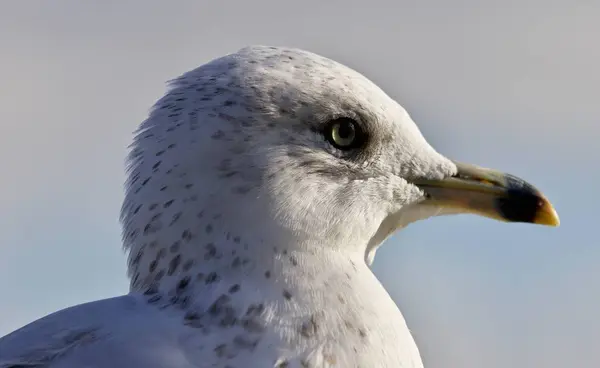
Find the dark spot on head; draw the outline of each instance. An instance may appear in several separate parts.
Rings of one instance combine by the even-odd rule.
[[[219,280],[219,276],[214,272],[210,272],[207,276],[205,282],[206,284],[210,284],[215,282]]]
[[[209,307],[208,312],[212,315],[214,316],[218,315],[222,312],[224,307],[229,303],[231,299],[228,295],[224,294],[223,294],[217,298],[213,304]]]
[[[259,338],[255,338],[251,339],[243,336],[242,335],[239,335],[235,336],[233,341],[235,346],[241,349],[254,350],[259,342]]]
[[[286,300],[290,300],[292,298],[292,294],[287,290],[284,289],[283,294],[283,295]]]
[[[207,224],[205,229],[207,234],[210,234],[212,232],[213,228],[211,224]]]
[[[294,256],[290,256],[290,261],[293,266],[297,266],[298,264],[297,260]]]
[[[220,140],[221,139],[225,136],[224,132],[220,130],[217,130],[216,132],[211,135],[211,138],[216,140]]]
[[[181,292],[188,286],[190,281],[190,277],[188,276],[186,276],[179,281],[176,288],[177,288],[177,292]]]
[[[167,208],[171,206],[174,201],[175,200],[170,200],[166,202],[163,205],[164,208]]]
[[[194,320],[199,320],[202,316],[198,312],[194,311],[189,311],[184,315],[184,319],[187,320],[191,321]]]
[[[217,357],[222,358],[225,354],[227,346],[226,344],[220,344],[215,347],[214,352],[216,353]]]
[[[257,303],[259,304],[251,304],[248,308],[246,312],[246,316],[257,316],[261,314],[264,310],[264,305],[261,303]]]
[[[154,284],[152,284],[145,290],[144,295],[153,295],[157,293],[158,291],[157,286]]]
[[[154,295],[148,299],[149,304],[150,303],[154,303],[158,302],[161,298],[161,295]]]
[[[170,251],[171,253],[175,253],[179,251],[180,247],[180,241],[175,241],[170,247]]]
[[[190,270],[192,267],[194,263],[195,262],[191,259],[187,261],[186,261],[183,266],[183,270],[186,271]]]
[[[303,337],[308,338],[315,336],[318,330],[318,326],[314,314],[309,320],[303,323],[300,329],[300,332]]]
[[[172,218],[171,223],[170,221],[169,226],[171,226],[177,222],[181,216],[182,214],[182,212],[177,212],[179,213],[175,213]]]
[[[264,274],[267,279],[271,277],[271,272],[269,271],[265,271],[265,274]]]
[[[177,269],[179,265],[181,260],[181,256],[178,254],[169,262],[168,275],[170,276],[174,274],[174,273]]]
[[[232,285],[229,289],[229,293],[235,293],[240,290],[240,286],[239,284],[236,284]]]
[[[188,230],[190,229],[187,229],[182,232],[181,238],[187,242],[189,242],[192,238],[192,233]]]
[[[204,259],[207,260],[214,258],[216,256],[217,250],[214,244],[213,243],[209,243],[205,245],[206,252],[204,256]]]
[[[164,277],[165,271],[162,269],[158,271],[154,277],[154,281],[158,282],[159,281]]]

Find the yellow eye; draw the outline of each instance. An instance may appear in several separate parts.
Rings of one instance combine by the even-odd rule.
[[[339,149],[348,149],[357,147],[358,137],[358,128],[356,124],[352,119],[345,118],[341,118],[335,120],[330,124],[326,133],[328,139],[332,145]]]

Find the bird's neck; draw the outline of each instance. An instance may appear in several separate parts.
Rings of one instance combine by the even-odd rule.
[[[313,363],[335,358],[340,366],[354,366],[355,360],[366,365],[373,353],[380,354],[381,349],[390,350],[384,358],[392,366],[406,357],[418,357],[418,353],[400,312],[364,261],[362,252],[345,253],[322,244],[309,247],[283,247],[279,245],[261,244],[261,249],[270,251],[258,252],[241,237],[226,235],[223,239],[192,241],[187,244],[202,252],[189,252],[184,256],[181,249],[144,253],[138,267],[147,267],[160,254],[159,266],[141,276],[132,285],[132,293],[143,293],[149,304],[170,310],[187,325],[195,329],[201,334],[224,328],[238,344],[252,348],[270,346],[289,347],[290,357]],[[401,347],[392,346],[390,342],[401,342]]]
[[[129,269],[131,280],[131,291],[136,292],[160,292],[164,294],[202,294],[216,290],[236,292],[242,283],[253,284],[263,290],[281,288],[281,295],[310,284],[318,277],[327,279],[327,275],[349,275],[361,268],[370,273],[364,262],[362,253],[341,251],[339,247],[331,247],[327,244],[297,244],[292,241],[280,242],[266,242],[259,236],[247,234],[237,234],[207,225],[196,231],[180,228],[169,229],[170,234],[162,233],[153,238],[146,238],[143,244],[137,245],[131,249]]]

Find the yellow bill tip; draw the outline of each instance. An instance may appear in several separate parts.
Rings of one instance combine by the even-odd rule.
[[[535,216],[533,220],[534,224],[556,227],[560,225],[560,220],[557,212],[552,205],[548,200],[544,198],[541,203]]]

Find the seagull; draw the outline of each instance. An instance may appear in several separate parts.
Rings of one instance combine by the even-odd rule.
[[[447,159],[428,144],[405,109],[362,74],[330,59],[298,48],[251,46],[209,62],[171,81],[169,91],[158,100],[136,133],[127,160],[127,180],[121,214],[124,247],[128,256],[129,294],[66,308],[33,322],[0,339],[0,368],[130,368],[209,368],[321,368],[423,368],[422,359],[401,312],[370,269],[377,249],[389,236],[413,222],[439,215],[472,213],[503,221],[558,226],[558,215],[547,198],[534,186],[512,175]]]

